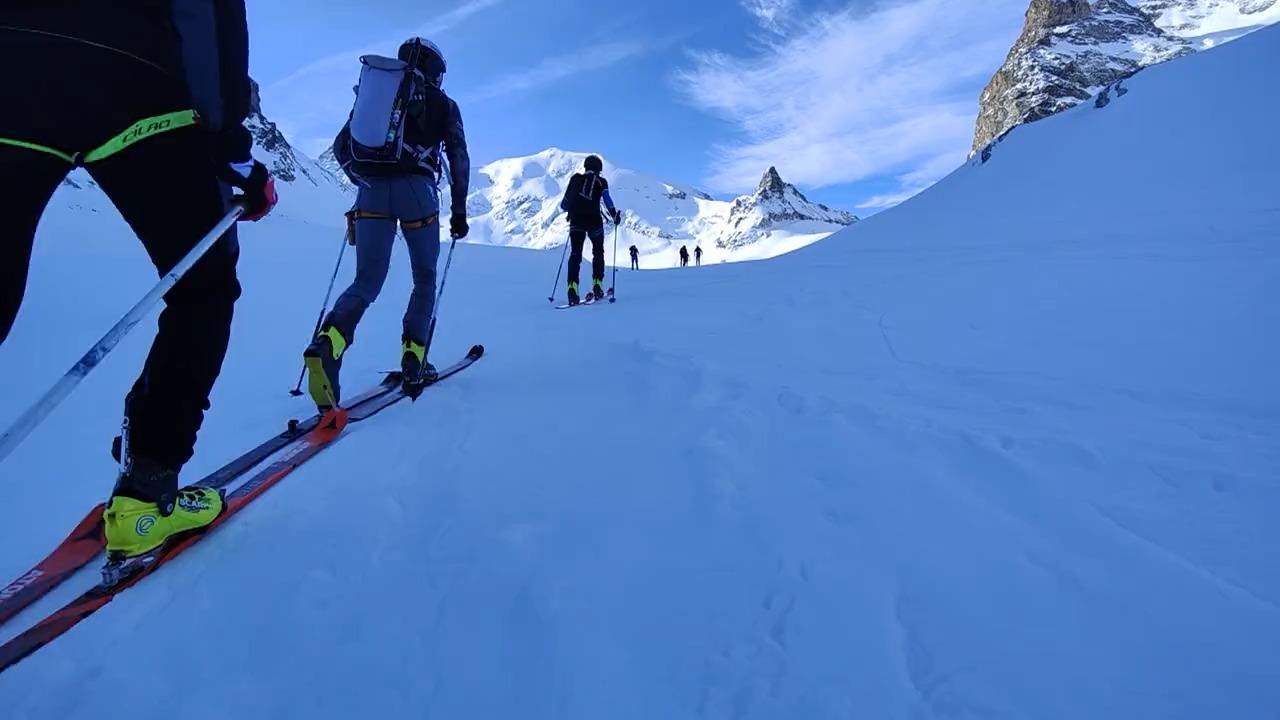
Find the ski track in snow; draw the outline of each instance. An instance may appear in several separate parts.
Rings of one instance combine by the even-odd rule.
[[[432,359],[441,364],[481,341],[487,356],[452,379],[361,424],[211,537],[0,678],[0,706],[14,719],[94,718],[128,698],[156,698],[196,682],[218,687],[183,705],[184,717],[667,718],[758,720],[768,718],[1273,718],[1280,705],[1280,525],[1280,387],[1278,214],[1274,212],[1280,103],[1273,94],[1223,91],[1224,78],[1256,89],[1280,61],[1280,33],[1266,29],[1226,47],[1142,72],[1106,110],[1086,106],[1012,132],[985,166],[967,165],[935,188],[830,240],[783,258],[690,271],[619,273],[619,303],[579,314],[552,312],[544,299],[554,252],[459,246]],[[243,285],[231,350],[188,477],[196,478],[309,410],[288,395],[329,269],[332,230],[283,217],[244,230]],[[154,280],[123,224],[103,213],[63,209],[42,223],[27,305],[0,359],[7,422]],[[16,578],[108,490],[113,471],[105,445],[148,340],[140,328],[2,468],[0,506],[41,512],[6,525],[0,574]],[[356,393],[395,359],[409,272],[401,251],[345,362],[344,387]],[[0,631],[3,640],[94,581],[91,567]],[[169,704],[130,703],[130,718],[170,717]],[[1192,130],[1217,139],[1169,153]],[[65,288],[95,287],[94,303]]]

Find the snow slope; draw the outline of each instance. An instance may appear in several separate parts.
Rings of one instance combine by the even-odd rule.
[[[362,427],[265,496],[225,528],[55,643],[0,677],[5,718],[173,718],[175,692],[184,717],[667,718],[1274,718],[1280,703],[1280,339],[1280,153],[1274,140],[1280,97],[1263,91],[1280,59],[1280,31],[1268,28],[1224,47],[1146,70],[1103,110],[1085,105],[1012,133],[985,164],[969,164],[918,197],[805,250],[766,262],[620,276],[618,304],[556,313],[542,299],[553,253],[468,245],[457,250],[437,342],[439,360],[484,341],[490,354],[467,373]],[[244,231],[244,290],[230,357],[189,476],[195,477],[306,409],[286,396],[331,260],[312,251],[329,232],[277,217]],[[82,214],[54,212],[42,226],[28,304],[0,358],[1,424],[19,412],[154,279],[123,225],[105,216],[87,233]],[[121,398],[146,348],[142,334],[132,338],[0,470],[0,576],[14,577],[56,541],[111,484],[107,446]],[[347,360],[348,388],[393,363],[408,272],[402,257]]]
[[[612,198],[626,216],[618,239],[619,264],[626,265],[626,248],[636,244],[644,269],[677,266],[679,248],[686,245],[691,253],[700,244],[706,263],[769,258],[817,241],[857,221],[856,216],[809,201],[795,187],[783,181],[775,168],[769,168],[756,191],[731,201],[717,200],[691,186],[668,182],[649,175],[614,166],[605,158],[604,176],[609,180]],[[551,148],[531,156],[502,159],[474,170],[467,209],[472,230],[468,242],[538,249],[558,247],[565,242],[568,229],[566,215],[558,208],[568,182],[575,172],[580,172],[587,154]],[[608,239],[607,258],[613,260],[612,238]]]

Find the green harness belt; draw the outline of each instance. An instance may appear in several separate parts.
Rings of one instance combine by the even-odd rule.
[[[183,110],[140,120],[104,144],[86,153],[68,153],[52,148],[24,141],[0,137],[0,144],[32,150],[54,156],[75,166],[80,166],[100,161],[113,156],[125,150],[137,142],[156,135],[196,125],[199,121],[196,112],[192,110]]]

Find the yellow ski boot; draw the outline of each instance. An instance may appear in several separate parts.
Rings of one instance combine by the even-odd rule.
[[[314,402],[322,412],[339,406],[341,399],[340,380],[341,360],[349,342],[336,327],[329,325],[322,329],[304,353],[304,361],[308,375],[308,390]]]
[[[123,560],[146,554],[160,547],[171,538],[206,527],[219,517],[225,509],[225,500],[220,490],[194,486],[166,492],[159,503],[140,500],[123,493],[134,487],[159,488],[167,483],[170,488],[177,484],[177,472],[136,456],[131,463],[132,467],[122,475],[103,513],[104,527],[108,560]]]

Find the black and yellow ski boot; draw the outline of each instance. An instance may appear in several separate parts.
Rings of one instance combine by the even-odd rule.
[[[308,375],[308,390],[313,400],[321,412],[337,407],[341,400],[340,381],[341,359],[348,346],[348,341],[336,327],[329,325],[322,330],[304,352],[304,361]]]
[[[402,388],[406,394],[415,399],[421,392],[422,388],[436,381],[438,377],[437,369],[426,359],[426,351],[425,344],[417,341],[405,334],[402,338],[401,366],[402,378]]]
[[[104,531],[108,561],[118,563],[146,554],[160,547],[170,539],[205,528],[215,521],[225,510],[225,499],[220,489],[192,486],[176,490],[177,471],[144,457],[134,456],[120,476],[103,513]],[[136,495],[159,497],[158,501],[140,500]]]

